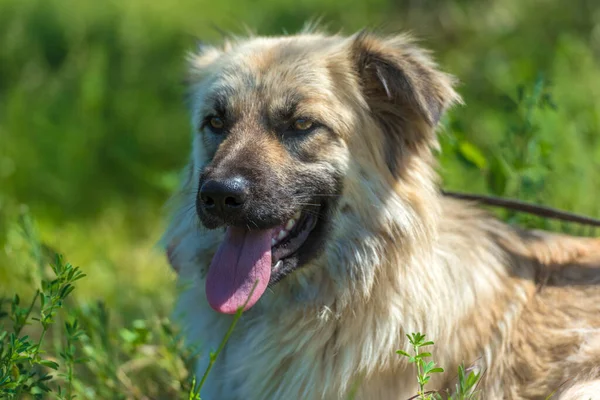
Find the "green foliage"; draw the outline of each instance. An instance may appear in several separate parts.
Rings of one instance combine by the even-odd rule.
[[[539,135],[539,125],[534,118],[536,111],[548,108],[557,110],[545,79],[540,75],[530,88],[522,85],[517,86],[517,98],[513,100],[507,96],[507,108],[511,117],[506,119],[507,127],[499,152],[490,156],[492,168],[488,172],[488,186],[491,192],[497,195],[512,197],[518,196],[537,201],[543,200],[538,197],[545,185],[545,178],[550,174],[552,167],[550,158],[551,150],[551,145],[548,140]]]
[[[486,183],[486,191],[496,196],[522,199],[543,204],[547,182],[553,171],[552,158],[552,145],[549,140],[540,134],[539,113],[549,109],[556,111],[557,107],[548,82],[540,74],[531,85],[517,85],[516,90],[516,98],[505,96],[507,114],[505,119],[506,127],[500,146],[490,151],[476,145],[463,135],[458,133],[447,139],[445,148],[455,153],[457,159],[466,166],[480,171]],[[549,222],[521,214],[506,209],[501,215],[511,222],[533,227],[549,228]]]
[[[0,305],[10,304],[9,311],[0,308],[0,320],[8,318],[11,326],[0,325],[0,398],[18,399],[27,394],[42,399],[46,393],[62,400],[70,400],[76,398],[145,398],[148,388],[132,381],[129,372],[138,369],[151,374],[151,367],[158,367],[170,388],[170,398],[201,400],[199,394],[213,366],[226,344],[242,314],[246,304],[239,308],[226,334],[216,351],[210,353],[210,361],[198,385],[195,377],[188,376],[193,349],[185,348],[169,322],[164,320],[157,324],[150,320],[134,320],[129,327],[117,328],[117,332],[110,328],[109,315],[102,303],[82,307],[74,303],[67,304],[67,299],[75,289],[75,283],[86,276],[79,268],[63,262],[62,257],[56,255],[51,267],[53,278],[39,276],[41,288],[36,291],[31,302],[22,308],[19,294],[15,294],[11,301],[0,298]],[[41,257],[38,250],[41,246],[36,236],[33,222],[25,215],[21,222],[21,228],[31,247],[31,254]],[[60,319],[64,319],[64,331],[58,333],[53,351],[61,360],[45,351],[47,333],[59,324]],[[37,325],[40,337],[34,341],[27,335],[22,335],[23,329],[32,325]],[[47,370],[59,371],[56,376],[50,375]],[[253,287],[248,298],[252,297]]]
[[[63,306],[65,301],[74,289],[74,282],[86,276],[76,267],[63,263],[62,259],[57,256],[52,268],[57,277],[51,281],[42,280],[42,288],[36,292],[30,304],[26,307],[20,307],[20,298],[16,293],[12,299],[10,312],[2,314],[12,319],[12,332],[4,330],[4,326],[0,324],[0,394],[3,398],[16,399],[20,398],[25,394],[30,394],[37,398],[42,398],[44,393],[51,392],[48,383],[53,377],[46,373],[46,369],[59,370],[59,365],[56,361],[43,357],[45,353],[42,347],[46,334],[51,326],[55,321],[56,314]],[[58,398],[71,399],[72,369],[75,362],[75,350],[72,343],[82,335],[75,324],[67,324],[67,348],[64,353],[68,370],[66,395]],[[21,335],[23,328],[33,322],[39,324],[40,330],[39,339],[33,340],[27,335]],[[39,299],[39,308],[37,316],[31,316],[32,312]],[[63,392],[59,385],[59,396]]]
[[[480,398],[479,394],[476,390],[479,383],[482,377],[482,371],[475,371],[465,370],[464,365],[459,365],[458,370],[458,381],[456,384],[455,391],[450,397],[451,400],[475,400]]]
[[[425,341],[425,335],[418,333],[413,333],[407,336],[412,347],[413,353],[412,355],[402,350],[398,350],[397,353],[408,358],[409,363],[415,364],[419,389],[417,396],[419,400],[433,400],[436,393],[434,392],[425,392],[425,386],[429,381],[431,377],[431,374],[444,372],[444,369],[440,367],[435,367],[435,363],[432,361],[425,361],[424,359],[432,356],[432,354],[428,352],[419,352],[422,347],[430,346],[435,343],[431,341]]]
[[[475,400],[479,399],[479,394],[476,390],[478,384],[482,377],[481,371],[475,371],[471,368],[465,369],[463,365],[459,365],[458,370],[457,382],[454,391],[445,393],[433,391],[426,391],[425,386],[429,381],[432,373],[443,373],[444,369],[440,367],[436,367],[434,361],[425,361],[424,359],[433,356],[428,352],[421,352],[421,348],[434,345],[434,341],[425,341],[425,335],[420,333],[413,333],[407,336],[412,349],[412,355],[402,350],[397,350],[397,353],[407,358],[409,363],[415,364],[417,380],[419,387],[418,394],[411,399],[426,400]]]
[[[30,304],[26,307],[21,307],[19,294],[15,294],[12,300],[2,299],[0,304],[11,303],[9,312],[0,309],[0,319],[8,317],[11,321],[12,329],[0,324],[0,398],[18,399],[27,394],[39,399],[50,393],[60,400],[70,400],[76,397],[89,398],[144,398],[147,388],[134,384],[126,373],[132,368],[124,368],[138,361],[143,366],[166,361],[162,366],[168,378],[181,380],[172,388],[171,398],[195,400],[201,400],[199,393],[219,355],[223,350],[243,312],[246,304],[239,308],[226,334],[216,351],[210,353],[210,361],[198,385],[195,376],[190,383],[187,374],[192,357],[174,333],[168,321],[162,321],[158,327],[145,320],[134,320],[129,328],[125,327],[118,330],[119,342],[113,340],[114,333],[107,331],[108,319],[105,308],[100,304],[90,309],[71,304],[67,307],[66,300],[75,289],[75,282],[85,277],[79,268],[63,262],[58,254],[51,268],[55,276],[53,280],[41,279],[41,290],[37,290]],[[53,357],[43,357],[46,333],[56,324],[61,311],[70,321],[64,321],[64,343],[61,339],[55,349],[62,362]],[[39,339],[33,342],[28,335],[21,335],[23,328],[37,322],[40,331]],[[26,218],[23,226],[33,249],[39,248],[30,220]],[[158,336],[158,349],[151,348],[154,335]],[[122,365],[117,361],[124,355],[128,361]],[[46,370],[59,371],[57,376],[49,375]]]
[[[45,276],[43,267],[31,282],[39,280],[40,289],[36,290],[30,301],[23,305],[19,294],[14,294],[13,299],[0,298],[0,398],[19,399],[28,396],[41,399],[52,396],[58,399],[133,398],[144,398],[149,391],[158,389],[147,386],[149,381],[134,382],[134,377],[155,380],[155,385],[170,398],[186,398],[185,393],[194,389],[190,387],[189,364],[192,359],[191,349],[185,348],[179,336],[167,320],[150,319],[133,321],[130,327],[111,327],[109,315],[103,304],[82,305],[69,301],[80,279],[86,277],[80,269],[64,262],[57,254],[50,266],[51,276]],[[23,235],[30,245],[32,255],[38,257],[40,266],[44,265],[45,259],[38,250],[43,247],[37,239],[32,221],[25,216],[20,225]]]

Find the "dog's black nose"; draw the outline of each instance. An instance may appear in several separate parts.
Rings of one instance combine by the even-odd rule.
[[[199,193],[200,199],[206,211],[222,218],[226,218],[233,213],[238,213],[243,207],[247,199],[249,188],[248,182],[241,176],[224,179],[211,179],[206,181],[201,187]]]

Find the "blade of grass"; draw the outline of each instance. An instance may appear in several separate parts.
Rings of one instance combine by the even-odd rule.
[[[206,369],[198,387],[197,392],[199,393],[205,382],[218,356],[225,346],[229,339],[237,323],[241,317],[245,308],[253,293],[258,283],[258,279],[254,285],[247,298],[243,306],[239,307],[231,324],[226,334],[220,344],[216,352],[210,355],[210,359],[209,364]]]

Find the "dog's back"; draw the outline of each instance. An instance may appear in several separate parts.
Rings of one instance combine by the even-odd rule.
[[[462,237],[451,245],[464,264],[463,254],[473,251],[467,249],[473,245],[483,251],[501,252],[495,262],[501,262],[496,288],[488,288],[494,295],[490,303],[484,304],[464,321],[464,330],[457,328],[468,341],[476,342],[485,338],[479,345],[474,347],[473,359],[483,356],[480,366],[486,369],[485,376],[479,386],[484,398],[533,399],[545,399],[553,392],[557,398],[571,398],[567,389],[577,384],[577,393],[583,393],[584,384],[580,380],[589,381],[590,387],[587,393],[593,399],[600,395],[592,381],[600,376],[600,240],[574,237],[540,231],[526,231],[509,227],[473,209],[471,205],[451,200],[446,202],[446,216],[454,214],[458,218],[455,226],[444,221],[446,235]],[[481,271],[472,270],[473,274],[490,274],[490,264],[480,265]],[[440,243],[444,242],[444,235],[440,235]],[[486,260],[481,256],[475,256],[479,260]],[[475,260],[472,267],[479,265]]]

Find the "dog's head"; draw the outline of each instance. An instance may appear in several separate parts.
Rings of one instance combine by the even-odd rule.
[[[428,57],[404,36],[384,38],[363,33],[350,37],[309,34],[272,38],[251,38],[229,42],[221,47],[202,47],[190,57],[189,85],[193,132],[193,154],[189,186],[194,194],[195,208],[202,225],[209,230],[226,229],[225,236],[212,260],[206,279],[206,292],[210,305],[219,312],[232,313],[241,306],[251,307],[267,288],[317,259],[334,236],[339,238],[343,213],[358,215],[358,220],[370,225],[377,202],[384,202],[384,192],[398,190],[398,182],[421,181],[422,175],[414,176],[421,163],[430,164],[431,147],[436,143],[434,129],[446,108],[457,99],[450,77],[438,71]]]

